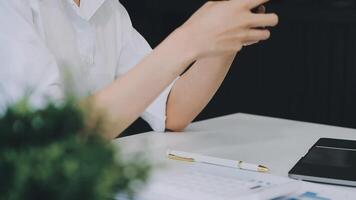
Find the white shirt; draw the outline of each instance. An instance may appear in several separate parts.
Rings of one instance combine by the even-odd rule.
[[[69,89],[80,97],[85,97],[103,88],[124,74],[138,63],[151,49],[143,37],[133,28],[128,14],[124,7],[116,0],[81,0],[80,8],[71,0],[1,0],[0,5],[0,110],[5,108],[7,104],[15,102],[25,95],[29,96],[31,103],[35,106],[43,105],[49,97],[56,100],[64,96],[64,88]],[[165,131],[166,102],[173,83],[145,110],[142,116],[155,131]]]

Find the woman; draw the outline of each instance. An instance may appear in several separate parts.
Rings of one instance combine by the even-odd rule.
[[[90,99],[96,113],[105,112],[107,121],[103,135],[108,138],[114,138],[141,115],[155,131],[162,131],[166,128],[175,131],[183,130],[198,114],[206,105],[220,86],[234,58],[244,45],[252,44],[270,38],[270,32],[260,27],[273,27],[279,22],[276,14],[254,13],[250,11],[268,0],[239,0],[208,2],[193,15],[189,20],[170,35],[154,51],[132,26],[128,14],[122,5],[116,0],[12,0],[0,2],[0,58],[1,62],[0,75],[1,96],[0,107],[17,100],[27,94],[33,105],[40,106],[47,98],[60,99],[63,95],[63,89],[68,83],[67,74],[71,74],[70,84],[73,91],[85,101]],[[191,63],[194,63],[188,71],[181,75]],[[89,122],[100,115],[91,116]]]

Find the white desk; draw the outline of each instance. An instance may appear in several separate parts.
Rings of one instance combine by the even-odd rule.
[[[183,133],[157,133],[151,132],[124,138],[114,141],[115,144],[120,145],[123,150],[127,153],[143,150],[148,147],[155,160],[162,161],[165,159],[165,153],[167,149],[179,150],[198,153],[231,159],[242,160],[253,163],[264,164],[270,168],[272,174],[286,176],[288,172],[293,166],[319,138],[326,137],[356,140],[356,130],[316,124],[287,120],[244,114],[236,114],[194,123]]]

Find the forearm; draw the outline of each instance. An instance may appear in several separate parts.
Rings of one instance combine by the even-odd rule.
[[[167,120],[166,124],[168,129],[176,131],[181,131],[202,111],[214,95],[220,86],[230,68],[236,54],[227,55],[202,59],[197,61],[175,84],[168,99],[167,108]]]
[[[92,124],[104,116],[105,123],[102,131],[105,137],[110,138],[114,138],[131,124],[157,97],[174,79],[179,76],[194,59],[193,54],[186,49],[184,43],[181,43],[181,37],[174,34],[178,33],[174,33],[169,37],[150,54],[144,58],[141,62],[125,75],[121,77],[110,85],[90,98],[90,102],[93,107],[93,111],[88,120],[88,124]]]
[[[200,8],[179,30],[178,32],[184,35],[176,36],[177,31],[169,38],[165,41],[125,76],[116,81],[108,87],[92,97],[95,113],[93,119],[102,111],[106,114],[106,124],[104,133],[108,137],[114,137],[134,121],[175,78],[185,70],[188,65],[197,60],[194,66],[177,81],[167,102],[168,128],[176,130],[183,128],[196,117],[199,112],[205,107],[222,82],[233,60],[234,53],[240,51],[243,45],[255,41],[265,40],[271,35],[267,29],[257,29],[255,28],[273,26],[278,23],[278,17],[274,14],[256,14],[250,11],[268,0],[256,0],[242,1],[210,1]],[[90,125],[91,118],[88,121]]]

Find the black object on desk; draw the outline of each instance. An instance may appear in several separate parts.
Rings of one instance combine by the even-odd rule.
[[[308,181],[332,184],[343,185],[348,186],[352,186],[356,187],[356,141],[325,138],[321,138],[308,152],[304,157],[299,160],[289,173],[289,177],[296,179]]]

